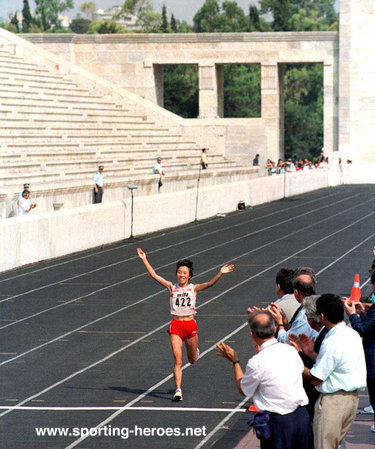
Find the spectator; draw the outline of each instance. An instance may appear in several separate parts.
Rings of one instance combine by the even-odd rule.
[[[300,305],[296,299],[295,299],[293,287],[292,280],[294,276],[294,270],[286,268],[281,268],[276,275],[276,294],[278,299],[275,302],[285,314],[288,321],[291,322]]]
[[[201,168],[203,169],[207,169],[208,167],[208,162],[207,157],[206,148],[204,148],[202,149],[201,158]]]
[[[18,207],[19,215],[21,216],[28,215],[33,209],[37,207],[37,204],[33,203],[31,203],[30,198],[30,191],[26,190],[24,190],[20,199],[18,202]]]
[[[274,337],[275,329],[272,317],[267,311],[256,311],[249,316],[249,323],[251,331],[251,336],[255,344],[257,353],[248,361],[244,375],[237,354],[234,350],[223,342],[219,343],[216,347],[218,354],[232,362],[233,366],[235,381],[240,394],[253,398],[255,404],[258,409],[269,413],[269,425],[271,432],[271,438],[267,440],[261,440],[261,449],[307,449],[311,432],[311,424],[306,410],[303,406],[307,404],[308,400],[302,386],[302,379],[303,365],[302,361],[294,349],[289,346],[278,343]]]
[[[258,154],[256,154],[255,158],[253,160],[253,166],[254,166],[258,167],[260,164],[260,155]]]
[[[19,203],[22,197],[22,193],[25,191],[29,191],[30,189],[30,185],[29,183],[25,183],[24,185],[23,183],[23,189],[19,194],[17,198],[17,206],[19,206]]]
[[[285,164],[283,160],[281,159],[279,159],[277,165],[277,173],[281,174],[285,174]]]
[[[365,356],[367,371],[367,385],[371,407],[374,411],[375,408],[375,303],[372,304],[366,312],[362,303],[350,303],[349,298],[344,298],[344,307],[346,312],[349,317],[350,322],[353,329],[358,332],[362,339]],[[371,288],[374,295],[375,293],[375,273],[371,273]],[[371,431],[375,433],[375,415],[374,417],[374,425],[371,426]]]
[[[162,180],[162,176],[164,176],[164,173],[162,165],[162,161],[161,157],[157,157],[157,161],[154,165],[153,170],[153,174],[159,174],[158,189],[159,192],[163,184]]]
[[[100,165],[97,172],[95,173],[93,177],[94,181],[94,191],[93,189],[94,197],[94,204],[97,204],[102,202],[102,197],[104,192],[103,181],[103,174],[104,166]]]
[[[296,168],[294,163],[293,163],[291,159],[288,159],[286,163],[286,167],[287,167],[286,169],[288,173],[296,172]]]
[[[296,335],[305,334],[310,338],[314,338],[317,336],[317,332],[313,329],[311,327],[308,322],[303,305],[303,299],[316,293],[316,283],[313,275],[307,274],[298,274],[293,283],[294,295],[300,306],[290,323],[288,323],[279,306],[273,302],[268,309],[272,315],[278,327],[278,333],[277,337],[278,341],[288,343],[290,334]]]
[[[320,350],[321,345],[328,331],[328,329],[321,323],[320,319],[316,314],[316,302],[319,295],[312,295],[304,299],[304,304],[305,312],[308,322],[312,329],[316,330],[318,334],[315,340],[307,337],[306,335],[302,334],[295,338],[292,336],[290,337],[291,341],[296,343],[296,347],[306,367],[311,369],[315,362]],[[307,408],[311,421],[313,420],[315,403],[318,398],[319,394],[313,385],[304,378],[303,386],[309,399],[309,402]]]
[[[357,332],[347,326],[344,321],[344,307],[339,297],[332,294],[324,294],[316,300],[317,313],[322,323],[329,331],[324,339],[315,363],[311,370],[305,367],[303,376],[316,387],[320,394],[315,406],[313,428],[315,449],[337,449],[344,438],[355,418],[358,404],[358,390],[366,386],[366,365],[361,340]]]

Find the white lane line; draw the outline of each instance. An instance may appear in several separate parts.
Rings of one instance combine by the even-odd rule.
[[[73,262],[96,256],[108,252],[115,251],[124,247],[136,245],[139,245],[138,241],[133,244],[127,242],[126,244],[100,251],[63,262],[62,262],[38,269],[7,278],[0,280],[0,283],[26,276]],[[239,223],[233,225],[224,229],[229,229],[262,219],[300,207],[300,205],[297,205],[275,211],[274,212]],[[330,197],[339,195],[343,192],[338,192],[327,195],[304,202],[304,205],[326,199]],[[184,230],[191,229],[211,223],[218,219],[216,218],[190,226],[184,227]],[[165,236],[166,233],[148,238],[141,240],[144,242]],[[168,231],[168,235],[178,232],[181,232],[181,228],[173,231]],[[213,231],[213,232],[204,234],[196,238],[213,234],[219,231]],[[365,192],[361,192],[345,199],[348,199],[357,196]],[[229,219],[236,216],[232,215],[225,218]],[[166,248],[162,248],[154,251],[155,252],[162,250]],[[184,241],[187,242],[191,240],[189,239]],[[125,263],[128,260],[124,260]]]
[[[153,391],[174,377],[172,373],[160,381],[152,386],[146,391],[114,413],[95,427],[97,429],[103,427],[125,411],[129,409],[135,404],[151,393]],[[238,327],[233,331],[229,334],[218,341],[227,340],[231,337],[247,326],[249,325],[246,321],[245,323]],[[70,449],[76,446],[87,438],[87,436],[78,439],[64,449]],[[203,357],[215,349],[216,343],[200,354],[199,358]],[[181,369],[184,370],[192,365],[190,363],[186,363]]]
[[[42,348],[51,344],[89,326],[134,306],[156,296],[164,291],[164,288],[155,293],[132,304],[125,306],[122,308],[79,327],[48,341],[6,360],[0,363],[0,366],[4,365]],[[238,259],[266,247],[274,244],[279,241],[289,238],[293,235],[331,219],[338,215],[345,213],[350,209],[347,209],[303,228],[293,232],[287,235],[269,242],[261,246],[246,252],[232,259],[227,262],[233,262]],[[371,213],[342,229],[344,230],[374,214],[375,212]],[[202,307],[214,300],[222,295],[220,294],[209,300],[197,307],[198,308]],[[261,272],[261,274],[289,259],[289,257],[281,261],[269,268]],[[222,266],[222,263],[199,274],[199,276],[219,267]],[[0,330],[13,324],[11,323],[0,328]],[[33,317],[46,312],[44,311],[32,316]],[[243,285],[241,284],[248,281],[244,280],[238,285]],[[72,302],[82,298],[83,297],[70,301]],[[323,240],[330,237],[331,236],[326,236]],[[22,319],[22,321],[27,319],[30,317]],[[168,321],[165,325],[166,327],[169,323]],[[61,305],[53,307],[56,308],[61,306]],[[312,246],[318,243],[316,241]],[[248,280],[255,278],[251,277]],[[335,232],[342,232],[340,230]],[[92,294],[86,295],[88,296],[93,295]],[[230,289],[226,291],[232,291]],[[255,277],[259,275],[258,273]]]
[[[371,277],[369,277],[360,287],[361,289],[368,284],[371,279]]]
[[[162,325],[140,338],[108,355],[102,359],[72,374],[28,398],[25,399],[16,405],[15,409],[38,397],[60,385],[80,374],[81,374],[98,365],[118,354],[160,330],[169,325],[169,321]],[[336,234],[353,226],[356,222],[355,222],[319,240],[283,259],[271,266],[233,286],[199,306],[197,308],[203,307],[209,303],[253,279],[276,267],[277,266],[294,257],[298,254],[326,240]],[[13,410],[6,410],[0,414],[1,417],[11,412]],[[237,328],[239,330],[243,328],[246,324]],[[370,216],[375,214],[375,211],[367,215]],[[172,373],[167,379],[168,380],[173,377]],[[357,222],[361,221],[365,218],[357,220]],[[234,335],[236,332],[230,334],[230,336]],[[188,363],[183,369],[187,366],[191,366]],[[131,401],[128,406],[133,404]],[[140,397],[143,399],[144,395]],[[201,354],[207,353],[205,352]]]
[[[162,289],[157,292],[131,304],[123,307],[117,310],[99,318],[83,325],[53,339],[39,345],[15,356],[0,363],[0,366],[4,365],[51,344],[72,334],[94,324],[130,308],[158,295],[165,291]],[[63,306],[70,302],[74,302],[92,295],[96,292],[89,293],[90,294],[76,298],[68,302],[61,304],[8,324],[0,327],[0,330],[14,325],[26,320],[33,318],[46,312]],[[277,242],[285,239],[301,231],[300,229],[280,238],[269,242],[261,246],[246,252],[230,260],[233,261],[232,262],[240,258],[271,245]],[[336,216],[348,212],[351,208],[333,215],[303,228],[304,231],[309,228],[328,220],[330,220]],[[221,266],[221,263],[199,274],[198,277]],[[129,281],[131,278],[120,282],[123,283]],[[102,290],[109,288],[105,286]],[[200,307],[205,305],[207,303],[203,303]]]
[[[246,397],[243,401],[224,418],[223,418],[211,432],[194,448],[196,449],[200,449],[206,442],[210,440],[215,433],[222,428],[227,421],[236,413],[240,410],[240,406],[241,407],[248,401],[249,397]]]
[[[242,413],[247,412],[247,409],[219,408],[201,408],[177,407],[145,407],[131,407],[126,410],[129,411],[156,411],[191,412],[215,412],[226,413],[231,412]],[[123,410],[123,407],[37,407],[23,406],[17,408],[17,410],[26,411],[72,411],[76,412],[83,411],[116,411]],[[0,410],[15,409],[16,407],[12,406],[0,406]]]
[[[294,220],[298,218],[302,218],[312,213],[333,206],[330,204],[319,208],[317,208],[305,213],[274,224],[269,226],[240,236],[226,242],[221,243],[189,255],[186,257],[193,257],[195,256],[248,237],[281,225]],[[128,259],[95,269],[91,271],[49,284],[0,300],[0,303],[8,301],[53,286],[99,271],[105,268],[109,268],[129,261],[138,259],[137,255]],[[143,276],[148,276],[147,272],[143,271],[142,273],[99,289],[92,292],[87,295],[74,299],[45,310],[48,311],[64,306],[78,300],[130,281]],[[148,252],[148,254],[152,254],[162,250],[167,249],[181,245],[186,244],[186,240],[179,243],[173,244]],[[348,211],[374,200],[373,198],[357,204],[345,210]],[[174,264],[178,261],[176,260],[155,268],[155,270],[159,270],[168,266]],[[190,239],[190,241],[207,236],[202,234],[201,236]],[[344,199],[336,202],[334,205],[349,199],[348,197]],[[9,325],[15,325],[22,320],[18,320]],[[230,228],[221,229],[220,232],[227,229],[231,229],[234,227],[228,227]],[[36,317],[39,313],[32,315]],[[2,326],[0,329],[7,327]]]

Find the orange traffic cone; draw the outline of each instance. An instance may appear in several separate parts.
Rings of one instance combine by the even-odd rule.
[[[249,413],[250,412],[258,413],[259,411],[255,405],[254,403],[253,405],[251,405],[248,409]]]
[[[351,291],[350,300],[352,302],[360,302],[361,296],[360,281],[360,277],[358,273],[354,275],[354,281],[353,286]]]

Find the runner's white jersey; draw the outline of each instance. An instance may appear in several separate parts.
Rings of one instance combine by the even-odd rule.
[[[170,312],[172,315],[183,316],[187,316],[196,314],[196,298],[194,288],[194,284],[190,284],[186,287],[181,287],[176,283],[173,287],[170,296]]]

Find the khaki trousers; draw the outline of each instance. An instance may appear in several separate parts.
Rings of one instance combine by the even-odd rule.
[[[314,438],[314,443],[315,449],[337,449],[351,426],[355,418],[359,400],[357,391],[351,392],[340,391],[330,394],[321,394],[317,400],[315,405],[313,426]]]

